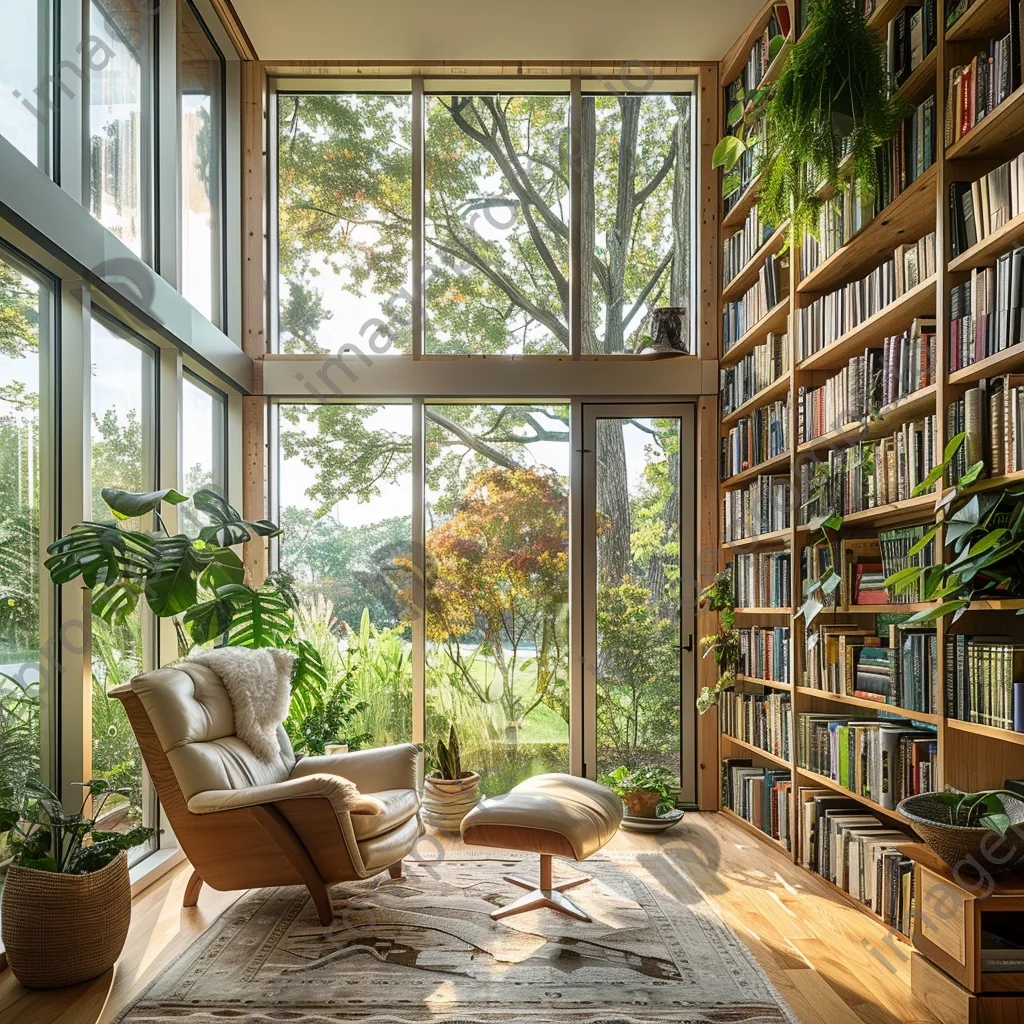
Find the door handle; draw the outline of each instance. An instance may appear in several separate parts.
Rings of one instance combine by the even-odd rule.
[[[688,633],[688,642],[684,645],[675,645],[677,649],[681,651],[692,652],[694,648],[693,647],[693,635]]]

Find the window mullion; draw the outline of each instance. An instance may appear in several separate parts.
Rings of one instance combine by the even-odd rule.
[[[411,614],[412,636],[412,742],[423,743],[425,739],[425,669],[426,647],[425,616],[425,459],[424,400],[416,397],[413,401],[412,412],[412,569],[411,577],[412,601]]]
[[[412,80],[412,279],[412,354],[414,359],[419,359],[423,352],[424,326],[424,306],[425,200],[424,150],[425,118],[424,79],[418,76]]]
[[[582,102],[581,79],[575,76],[571,81],[570,106],[570,288],[569,332],[571,356],[575,361],[581,357],[582,339],[583,283],[580,271],[582,263],[582,163],[584,151],[582,133]]]

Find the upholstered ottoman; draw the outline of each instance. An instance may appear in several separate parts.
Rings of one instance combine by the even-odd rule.
[[[584,921],[591,919],[563,893],[589,880],[588,876],[581,876],[556,885],[552,885],[552,855],[581,861],[600,850],[616,833],[622,818],[622,805],[619,797],[597,782],[565,774],[545,774],[524,781],[502,796],[483,800],[464,817],[461,827],[462,837],[466,843],[541,854],[539,885],[514,876],[505,876],[506,880],[529,891],[509,905],[492,912],[491,917],[497,919],[545,907]]]

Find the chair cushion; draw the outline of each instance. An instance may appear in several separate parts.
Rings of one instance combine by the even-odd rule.
[[[607,788],[593,781],[565,774],[553,773],[534,777],[523,782],[501,797],[483,800],[466,815],[461,825],[462,835],[470,842],[477,841],[466,835],[474,826],[501,826],[507,848],[515,849],[515,828],[550,831],[564,837],[574,851],[576,860],[582,860],[596,852],[614,836],[622,820],[622,804],[620,799]]]
[[[368,794],[384,805],[383,813],[368,813],[352,812],[351,819],[353,831],[358,841],[369,839],[391,830],[416,815],[419,805],[418,797],[416,791],[411,789],[396,789]]]

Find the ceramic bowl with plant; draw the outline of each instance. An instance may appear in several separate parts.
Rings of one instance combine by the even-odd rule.
[[[675,778],[669,770],[659,765],[647,765],[634,768],[622,766],[601,778],[601,782],[621,798],[630,816],[641,818],[656,818],[675,809]]]
[[[11,859],[2,891],[2,938],[9,966],[17,979],[26,987],[47,989],[71,985],[97,977],[113,966],[125,944],[131,915],[131,895],[127,851],[148,841],[156,830],[138,826],[122,831],[104,831],[95,827],[109,796],[128,794],[104,778],[84,783],[84,800],[79,812],[67,813],[58,797],[41,783],[29,780],[22,808],[0,808],[0,835],[7,835],[5,854]]]
[[[439,829],[458,832],[463,818],[480,800],[480,779],[479,774],[462,769],[461,752],[455,727],[451,725],[447,743],[442,739],[438,740],[432,760],[433,769],[424,780],[424,789],[421,805],[421,817],[425,823]]]

